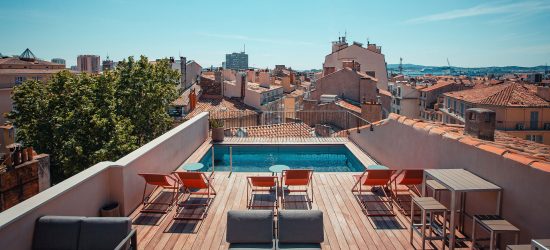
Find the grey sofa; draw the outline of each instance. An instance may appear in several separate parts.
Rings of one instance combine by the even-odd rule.
[[[136,231],[131,229],[131,219],[126,217],[89,217],[67,216],[43,216],[36,221],[33,239],[33,249],[41,250],[44,249],[73,249],[78,250],[99,249],[136,249],[137,245]]]
[[[323,221],[323,215],[321,211],[315,210],[287,210],[279,211],[277,223],[278,234],[275,234],[274,227],[274,218],[273,211],[269,210],[246,210],[242,211],[228,211],[226,241],[230,243],[230,249],[321,249],[320,243],[324,242]]]

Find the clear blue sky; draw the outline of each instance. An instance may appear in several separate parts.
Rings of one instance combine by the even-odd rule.
[[[445,65],[448,57],[453,66],[495,66],[516,65],[527,66],[542,65],[550,61],[550,1],[475,1],[471,0],[451,1],[434,0],[412,1],[299,1],[295,0],[229,1],[149,1],[127,0],[95,1],[12,0],[0,2],[0,54],[18,54],[28,47],[40,58],[47,59],[58,57],[66,59],[68,65],[75,65],[77,54],[97,54],[104,58],[107,54],[116,61],[131,55],[145,55],[152,59],[182,55],[197,61],[204,67],[221,65],[226,53],[241,51],[245,43],[251,66],[272,68],[276,64],[285,64],[297,69],[321,68],[324,56],[330,52],[330,43],[347,30],[348,40],[366,43],[367,37],[374,43],[381,45],[388,63],[398,63],[401,56],[405,63],[432,65]]]

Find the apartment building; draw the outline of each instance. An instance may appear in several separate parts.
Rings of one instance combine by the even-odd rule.
[[[403,79],[404,80],[393,80],[388,84],[388,89],[392,96],[390,112],[406,116],[410,118],[416,119],[420,117],[420,108],[419,101],[420,93],[419,89],[416,84]]]
[[[550,88],[513,82],[508,82],[503,84],[477,89],[473,89],[454,92],[450,92],[443,94],[444,98],[443,108],[440,109],[443,115],[442,120],[445,123],[458,124],[464,124],[466,110],[472,108],[484,108],[492,110],[496,112],[496,129],[501,130],[513,136],[545,144],[550,145]]]
[[[235,52],[230,54],[226,54],[226,60],[224,64],[226,69],[239,70],[244,70],[248,69],[248,56],[249,55],[244,52],[236,53]]]
[[[336,95],[342,99],[346,99],[358,103],[365,101],[373,102],[377,100],[377,79],[371,76],[348,67],[345,67],[331,74],[324,76],[316,81],[315,87],[310,96],[311,99],[320,100],[322,95]]]
[[[381,47],[374,44],[368,43],[366,48],[362,43],[354,42],[350,45],[346,42],[346,37],[339,37],[339,40],[332,43],[332,50],[331,54],[327,55],[323,64],[323,76],[333,73],[345,67],[343,64],[346,61],[358,62],[359,66],[356,70],[378,79],[377,84],[379,89],[387,89],[388,81],[386,62],[384,54],[381,53]]]
[[[98,73],[101,71],[100,56],[96,55],[79,55],[77,58],[77,71],[81,72],[94,73]]]
[[[272,84],[272,79],[263,74],[260,82],[248,82],[247,78],[247,74],[241,72],[237,72],[229,70],[223,70],[223,83],[222,92],[225,97],[232,98],[237,98],[247,105],[255,108],[260,111],[283,111],[283,101],[284,91],[282,86],[278,85]]]
[[[178,88],[182,90],[186,90],[195,84],[199,82],[202,71],[202,66],[192,59],[188,61],[186,57],[182,57],[178,60],[176,60],[172,57],[170,57],[171,68],[177,71],[181,74],[180,79],[180,83]]]
[[[420,118],[425,120],[436,121],[442,121],[443,116],[439,109],[438,101],[443,93],[454,91],[458,91],[472,88],[476,85],[471,81],[464,81],[461,79],[452,78],[454,79],[445,79],[439,80],[434,84],[420,89],[420,94],[419,98],[420,106]]]
[[[18,85],[27,80],[35,80],[45,82],[54,74],[66,69],[64,64],[58,64],[38,59],[28,48],[19,57],[8,57],[0,58],[0,124],[3,124],[6,120],[4,115],[12,110],[13,106],[13,102],[11,98],[13,87]]]

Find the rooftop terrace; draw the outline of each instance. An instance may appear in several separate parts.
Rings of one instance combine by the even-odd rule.
[[[208,124],[208,113],[201,113],[163,135],[115,162],[101,162],[78,174],[1,213],[0,218],[0,244],[7,249],[30,249],[36,219],[44,215],[65,215],[98,216],[101,206],[114,201],[118,202],[121,215],[132,217],[138,236],[139,249],[226,249],[229,245],[225,241],[227,211],[235,209],[246,210],[246,176],[265,175],[270,173],[215,172],[213,184],[218,192],[204,221],[173,221],[171,213],[163,216],[139,215],[144,182],[138,173],[149,172],[168,174],[187,162],[197,162],[211,147]],[[548,207],[550,203],[546,193],[550,186],[550,163],[544,154],[543,144],[528,145],[529,150],[518,150],[513,142],[497,141],[493,142],[476,139],[462,134],[460,127],[415,120],[393,114],[387,119],[370,125],[348,128],[346,137],[292,137],[266,138],[262,137],[228,138],[223,144],[286,144],[336,144],[347,145],[363,164],[378,163],[396,170],[409,169],[435,169],[462,168],[502,188],[504,197],[502,201],[502,216],[521,230],[520,243],[527,243],[533,238],[550,238]],[[325,240],[322,244],[323,249],[411,249],[408,239],[408,219],[396,210],[398,216],[373,218],[365,215],[350,190],[354,183],[352,173],[334,172],[330,173],[313,173],[313,202],[309,209],[323,210]],[[471,213],[482,213],[494,208],[496,196],[490,192],[466,196],[467,205],[464,209]],[[466,235],[470,233],[471,221],[467,217],[464,229]],[[442,203],[448,207],[449,199],[443,194]],[[415,247],[419,245],[420,237],[414,236]],[[303,209],[303,204],[287,209]]]

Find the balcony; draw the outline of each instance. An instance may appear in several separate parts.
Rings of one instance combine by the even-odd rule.
[[[64,215],[97,216],[100,207],[115,200],[120,206],[120,213],[133,219],[133,228],[137,229],[139,249],[228,249],[228,244],[225,240],[227,211],[236,209],[245,211],[247,202],[246,187],[246,175],[271,175],[264,172],[215,172],[213,184],[218,192],[205,219],[201,221],[176,221],[172,219],[174,210],[165,215],[144,215],[139,213],[144,181],[136,173],[151,172],[168,174],[187,162],[197,162],[213,147],[208,134],[208,113],[202,113],[115,162],[102,162],[52,187],[0,214],[0,244],[6,249],[30,249],[36,219],[43,215]],[[364,126],[347,126],[346,136],[312,137],[296,143],[297,137],[246,137],[246,144],[259,148],[268,143],[319,145],[321,140],[326,139],[328,144],[345,146],[363,165],[382,164],[396,170],[409,169],[432,169],[463,168],[502,188],[504,195],[502,202],[502,216],[522,230],[520,243],[527,243],[532,237],[550,238],[550,229],[547,224],[550,219],[547,209],[550,205],[546,192],[550,187],[550,154],[542,149],[540,153],[521,152],[498,142],[483,141],[462,134],[459,127],[408,119],[392,113],[388,119]],[[310,209],[321,210],[324,215],[324,241],[321,246],[325,249],[411,249],[408,230],[410,221],[394,207],[397,217],[386,216],[377,218],[367,217],[350,191],[355,182],[350,172],[315,172],[313,178],[313,203]],[[496,197],[489,192],[466,196],[465,210],[472,213],[479,213],[493,207]],[[463,236],[459,232],[458,237],[468,236],[472,221],[467,217]],[[449,205],[448,195],[443,194],[441,203]],[[419,247],[420,237],[414,236],[414,245]],[[230,137],[226,143],[230,143],[243,137]],[[302,209],[302,205],[292,205],[287,209]],[[285,114],[284,124],[289,123]],[[467,240],[463,246],[469,247]]]

